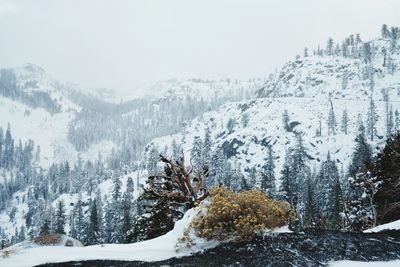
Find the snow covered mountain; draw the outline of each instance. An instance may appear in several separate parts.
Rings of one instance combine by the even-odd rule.
[[[102,199],[110,196],[113,186],[111,177],[121,176],[122,190],[126,187],[127,171],[136,165],[135,153],[140,155],[143,147],[153,138],[169,133],[175,132],[186,119],[190,119],[207,110],[213,109],[226,101],[242,99],[259,89],[262,81],[251,80],[246,82],[182,80],[159,82],[155,91],[150,91],[154,94],[120,103],[113,101],[112,91],[87,90],[73,84],[61,83],[50,78],[43,69],[32,64],[21,67],[0,70],[0,127],[6,132],[9,122],[13,141],[16,147],[19,139],[24,143],[32,139],[35,147],[34,155],[39,158],[32,160],[32,165],[27,169],[0,166],[0,192],[8,192],[0,197],[0,215],[0,234],[4,234],[9,238],[15,233],[15,229],[30,228],[26,224],[27,213],[31,213],[26,199],[31,197],[35,187],[49,183],[51,193],[45,204],[37,209],[38,213],[48,208],[53,210],[61,199],[66,205],[66,213],[70,214],[80,195],[86,207],[90,201],[93,188],[98,188]],[[135,199],[144,181],[137,182],[135,173]],[[205,98],[196,99],[201,93]],[[28,159],[33,155],[26,152]],[[1,153],[1,160],[7,156]],[[0,144],[4,141],[1,135]],[[67,181],[67,186],[61,181]],[[11,192],[5,189],[11,187]],[[101,158],[103,162],[97,162]]]
[[[25,142],[30,139],[34,141],[35,145],[40,146],[40,165],[46,168],[54,163],[63,162],[67,160],[72,163],[76,161],[78,153],[68,140],[68,128],[70,122],[82,108],[71,98],[71,93],[75,92],[79,92],[80,89],[72,88],[72,85],[60,83],[50,78],[42,68],[32,64],[28,64],[24,66],[12,69],[1,69],[0,74],[0,127],[6,129],[9,122],[16,141],[19,139]],[[107,155],[110,151],[113,145],[108,142],[102,144],[93,146],[81,154],[83,159],[91,158],[101,152]]]
[[[310,166],[316,166],[326,159],[328,152],[346,173],[353,151],[355,138],[359,131],[360,119],[366,124],[368,110],[372,100],[380,117],[374,126],[377,131],[370,142],[375,149],[382,145],[387,133],[399,128],[400,94],[400,58],[399,41],[386,38],[379,38],[368,42],[354,41],[354,36],[349,36],[336,51],[315,51],[313,55],[307,55],[289,62],[279,71],[273,75],[256,94],[256,98],[244,101],[225,104],[216,111],[206,113],[190,122],[182,133],[156,139],[152,142],[162,152],[167,145],[169,154],[173,154],[173,142],[182,142],[183,151],[190,155],[195,148],[194,141],[197,137],[204,140],[206,129],[210,129],[213,151],[222,150],[235,168],[245,172],[246,177],[254,166],[259,172],[265,164],[268,156],[268,147],[272,148],[275,166],[275,176],[279,179],[287,150],[296,145],[296,136],[300,133],[307,151]],[[329,120],[331,110],[335,123],[333,128],[329,130]],[[283,122],[283,114],[287,111],[286,127]],[[347,117],[344,123],[343,114]]]
[[[148,95],[155,98],[155,102],[184,100],[187,96],[193,96],[206,102],[220,98],[229,98],[230,101],[239,100],[246,98],[252,97],[255,91],[259,89],[265,81],[265,79],[258,78],[256,79],[250,79],[245,81],[239,80],[224,79],[218,80],[192,79],[185,80],[181,79],[174,79],[156,82],[147,85],[140,90],[143,91],[148,92]]]

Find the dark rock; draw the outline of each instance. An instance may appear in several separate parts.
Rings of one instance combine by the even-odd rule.
[[[400,231],[390,231],[378,233],[347,233],[328,231],[320,231],[307,229],[302,233],[288,233],[274,234],[263,237],[257,237],[248,242],[223,244],[213,249],[187,257],[175,258],[158,262],[137,262],[115,261],[104,261],[100,260],[77,262],[57,263],[41,265],[42,267],[65,266],[101,267],[106,266],[138,266],[142,267],[157,266],[195,267],[200,266],[267,266],[326,266],[329,261],[345,260],[366,261],[384,261],[400,259]]]

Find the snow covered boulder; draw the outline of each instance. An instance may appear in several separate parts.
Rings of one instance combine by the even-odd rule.
[[[41,236],[37,237],[32,240],[32,243],[43,246],[57,246],[76,247],[83,247],[84,245],[80,241],[68,236],[59,234],[49,234],[51,235]]]

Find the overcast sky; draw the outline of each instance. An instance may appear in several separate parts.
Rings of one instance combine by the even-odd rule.
[[[135,89],[138,84],[148,81],[172,78],[204,77],[209,78],[230,77],[235,78],[264,77],[303,50],[305,46],[314,48],[319,44],[324,46],[328,37],[339,40],[352,33],[361,33],[364,40],[378,35],[382,23],[400,26],[400,0],[394,0],[243,0],[161,0],[157,1],[147,0],[138,1],[130,0],[34,0],[0,0],[0,66],[17,66],[30,62],[43,67],[51,76],[64,81],[72,81],[88,87],[104,87],[119,90]]]

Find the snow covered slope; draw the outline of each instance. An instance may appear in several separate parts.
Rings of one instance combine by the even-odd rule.
[[[140,261],[158,261],[176,257],[187,256],[205,249],[215,247],[219,243],[216,241],[211,241],[201,240],[191,247],[179,247],[179,240],[184,234],[190,223],[202,207],[199,207],[189,210],[182,219],[176,222],[173,230],[164,235],[151,240],[130,244],[111,244],[90,246],[81,248],[75,247],[62,247],[58,246],[50,247],[29,247],[25,248],[19,244],[17,244],[9,248],[10,256],[4,258],[0,256],[0,266],[18,266],[18,267],[35,265],[53,262],[77,261],[98,259],[113,260]]]
[[[247,97],[252,96],[255,91],[260,88],[265,80],[260,78],[255,79],[243,80],[233,80],[229,79],[219,80],[191,79],[173,79],[160,81],[143,85],[139,90],[149,96],[153,97],[155,102],[181,100],[189,96],[208,102],[214,99],[229,96],[230,99],[243,99]]]
[[[387,89],[391,91],[398,91],[400,85],[398,69],[400,61],[400,55],[397,40],[397,48],[392,50],[391,40],[387,39],[378,39],[354,46],[357,51],[355,56],[351,57],[345,57],[340,55],[310,56],[297,59],[289,62],[283,66],[281,70],[271,76],[271,77],[257,93],[257,97],[295,97],[312,98],[330,94],[335,98],[342,99],[349,99],[358,100],[369,99],[372,90],[375,97],[381,97],[381,89]],[[370,60],[366,61],[363,55],[365,43],[369,46],[371,51]]]
[[[295,133],[301,133],[308,152],[311,167],[326,159],[328,152],[346,171],[353,150],[355,137],[358,133],[359,117],[366,123],[370,97],[374,100],[380,118],[376,126],[378,134],[371,143],[375,150],[384,143],[386,131],[386,107],[392,107],[393,113],[400,110],[400,74],[398,66],[400,66],[400,51],[398,41],[396,48],[391,50],[390,41],[386,39],[378,39],[369,43],[374,53],[370,62],[365,62],[363,58],[352,58],[339,55],[319,56],[311,56],[297,59],[286,64],[277,74],[273,75],[257,93],[258,98],[246,101],[225,104],[216,111],[206,113],[190,122],[183,133],[156,139],[152,142],[162,151],[166,145],[171,155],[173,139],[178,142],[184,139],[183,148],[188,156],[193,146],[193,141],[196,136],[203,138],[206,128],[210,129],[213,142],[213,149],[222,148],[236,168],[247,171],[254,166],[259,169],[265,162],[267,155],[267,146],[271,145],[274,152],[276,176],[279,178],[287,149],[295,145]],[[336,120],[336,133],[328,135],[328,118],[331,99]],[[346,109],[349,120],[347,135],[341,131],[341,116]],[[285,129],[282,122],[282,115],[286,109],[290,117],[289,124],[293,126],[290,132]],[[390,70],[384,64],[385,58],[389,57],[393,65]],[[383,91],[388,93],[388,106],[384,100]],[[321,135],[315,134],[321,126]],[[228,129],[229,120],[232,128]],[[392,51],[385,54],[381,51]]]
[[[386,230],[400,230],[400,220],[396,220],[398,221],[395,221],[381,225],[375,227],[370,229],[368,229],[363,232],[368,233],[378,232]]]
[[[68,127],[70,122],[81,109],[70,97],[71,92],[79,92],[81,89],[77,87],[73,88],[68,84],[62,84],[50,78],[42,68],[32,64],[28,64],[24,66],[11,69],[0,69],[3,81],[0,93],[0,126],[5,130],[9,122],[13,136],[17,143],[19,138],[23,143],[29,139],[33,140],[35,144],[40,146],[40,166],[47,168],[53,163],[63,162],[67,160],[73,163],[77,158],[78,153],[68,140]],[[110,142],[105,141],[99,144],[95,144],[86,151],[81,154],[82,159],[96,158],[99,152],[107,156],[115,145]],[[8,85],[15,92],[9,93],[7,92]]]

